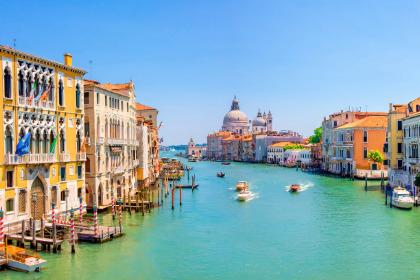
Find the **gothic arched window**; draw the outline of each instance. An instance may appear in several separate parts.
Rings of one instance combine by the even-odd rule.
[[[5,150],[6,154],[12,154],[13,152],[13,146],[12,131],[10,126],[8,126],[6,127],[5,136]]]
[[[60,130],[60,136],[59,134],[60,144],[60,151],[61,153],[65,153],[65,137],[64,130]]]
[[[63,80],[61,79],[60,78],[58,88],[59,102],[59,106],[64,106],[64,91]]]
[[[9,67],[7,66],[4,70],[4,94],[5,98],[11,98],[11,75]]]
[[[80,152],[81,148],[81,136],[79,131],[78,129],[76,136],[76,140],[77,152]]]
[[[54,99],[54,81],[52,77],[51,77],[49,82],[50,86],[49,93],[49,101],[53,101]]]
[[[25,84],[23,72],[21,71],[20,70],[18,77],[18,88],[19,96],[24,96],[25,91],[24,90],[24,84]]]

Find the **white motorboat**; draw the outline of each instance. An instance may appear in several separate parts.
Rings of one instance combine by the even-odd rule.
[[[251,196],[254,194],[248,190],[244,190],[242,191],[237,195],[237,199],[240,201],[246,201],[253,197]]]
[[[249,186],[248,182],[244,181],[239,181],[236,185],[236,189],[237,191],[241,191],[248,190]]]
[[[413,207],[414,203],[414,199],[411,195],[406,189],[402,188],[395,188],[392,193],[392,195],[391,202],[393,206],[404,209],[410,209]]]

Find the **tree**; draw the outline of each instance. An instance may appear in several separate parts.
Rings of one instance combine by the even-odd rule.
[[[383,163],[384,159],[384,156],[377,150],[370,150],[368,154],[368,160],[373,162],[377,164],[379,163]]]
[[[420,187],[420,173],[417,173],[415,178],[414,183],[417,187]]]
[[[320,143],[321,139],[322,139],[322,135],[323,131],[322,127],[319,127],[314,130],[314,134],[313,135],[309,137],[309,141],[311,144],[315,144]]]
[[[289,150],[299,150],[304,149],[304,146],[300,144],[288,144],[286,145],[285,145],[283,149],[284,151]]]

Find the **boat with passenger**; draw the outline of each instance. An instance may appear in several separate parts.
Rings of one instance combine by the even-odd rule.
[[[249,185],[247,181],[238,181],[236,185],[236,189],[237,191],[241,191],[248,190],[249,189]]]
[[[218,172],[217,174],[217,178],[218,177],[222,178],[225,177],[225,173],[221,172]]]
[[[301,186],[298,184],[293,184],[289,186],[289,191],[292,192],[297,192],[301,190]]]
[[[239,193],[238,192],[237,199],[237,200],[242,201],[246,201],[253,197],[251,196],[253,195],[251,191],[247,190],[244,190]]]

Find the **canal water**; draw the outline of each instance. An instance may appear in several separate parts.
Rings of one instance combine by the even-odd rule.
[[[406,211],[385,207],[383,195],[374,182],[370,182],[372,189],[365,193],[363,182],[313,175],[290,169],[264,165],[235,163],[225,167],[216,162],[187,163],[193,167],[191,174],[196,174],[199,188],[196,192],[184,191],[182,208],[177,204],[175,210],[171,210],[169,196],[163,206],[146,215],[124,213],[123,220],[126,232],[125,236],[111,242],[99,245],[83,244],[77,246],[75,255],[71,255],[67,246],[60,255],[42,254],[48,261],[48,267],[40,273],[29,274],[7,271],[0,272],[0,279],[231,279],[420,279],[420,208]],[[234,184],[239,180],[248,180],[255,198],[247,202],[239,202],[235,200]],[[284,187],[292,183],[305,184],[305,190],[296,194],[288,193]],[[110,215],[103,215],[102,219],[109,224],[113,223]],[[227,173],[225,178],[216,178],[218,170]]]

